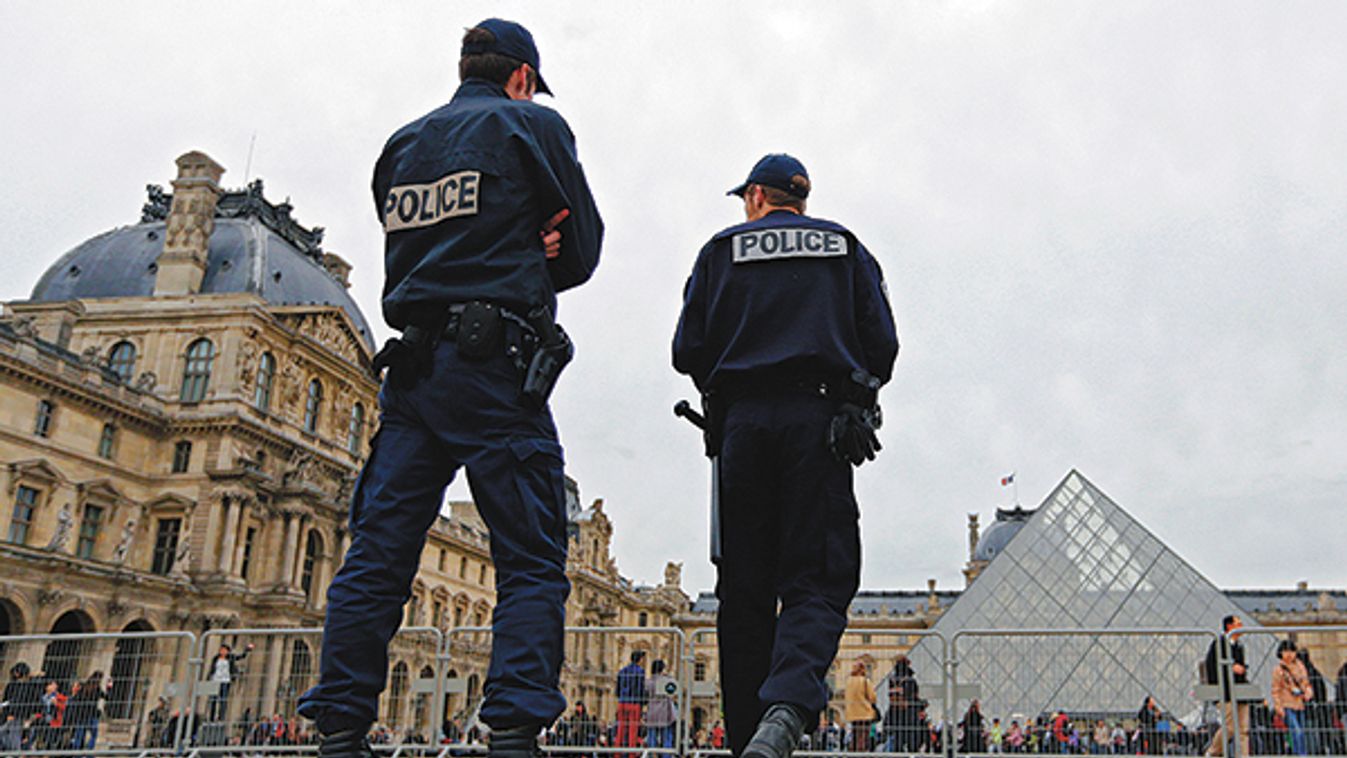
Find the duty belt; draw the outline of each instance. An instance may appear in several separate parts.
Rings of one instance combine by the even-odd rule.
[[[446,340],[457,340],[463,315],[468,308],[474,305],[483,305],[495,308],[502,319],[519,327],[524,334],[530,337],[536,337],[536,331],[524,317],[506,308],[487,303],[477,302],[479,303],[458,303],[450,305],[447,309],[448,314],[442,334],[442,338]]]

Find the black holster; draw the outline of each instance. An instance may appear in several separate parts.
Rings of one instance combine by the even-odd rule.
[[[573,358],[574,346],[562,327],[553,320],[550,309],[540,305],[529,312],[527,321],[536,333],[537,344],[528,363],[522,388],[522,396],[527,404],[537,410],[545,406],[563,369]]]
[[[399,337],[389,339],[372,359],[372,367],[376,375],[388,368],[388,381],[401,388],[409,389],[421,379],[429,375],[433,366],[433,355],[444,327],[444,320],[434,324],[409,324]]]

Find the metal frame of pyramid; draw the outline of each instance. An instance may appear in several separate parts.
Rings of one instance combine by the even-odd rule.
[[[1073,469],[933,627],[949,639],[961,630],[1119,630],[1118,636],[1049,634],[959,637],[957,643],[957,682],[976,685],[986,719],[1031,719],[1057,710],[1113,718],[1136,714],[1149,694],[1163,710],[1183,719],[1203,705],[1192,696],[1200,665],[1224,615],[1245,614],[1215,586],[1083,476]],[[1200,634],[1121,633],[1126,629],[1208,630]],[[956,703],[956,720],[968,706],[967,700]]]

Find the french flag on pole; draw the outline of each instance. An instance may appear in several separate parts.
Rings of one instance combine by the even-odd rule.
[[[1001,478],[1000,482],[1001,486],[1007,486],[1013,484],[1015,475],[1014,471],[1008,475]]]

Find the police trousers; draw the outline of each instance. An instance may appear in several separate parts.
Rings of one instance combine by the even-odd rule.
[[[358,728],[374,721],[388,669],[388,643],[400,625],[429,528],[438,518],[446,489],[460,467],[465,468],[475,504],[489,531],[497,597],[492,616],[493,645],[479,717],[495,729],[551,723],[566,707],[557,683],[563,656],[564,605],[570,589],[566,574],[567,526],[562,452],[549,410],[529,410],[520,399],[521,372],[504,354],[471,361],[459,356],[456,345],[447,341],[436,348],[431,374],[407,389],[386,381],[380,393],[381,423],[354,490],[350,514],[351,545],[329,589],[318,684],[304,695],[298,712],[326,728]]]
[[[847,610],[859,584],[860,559],[858,511],[852,488],[852,466],[833,457],[826,444],[826,429],[836,409],[836,402],[794,389],[732,400],[726,408],[720,465],[722,550],[717,579],[719,659],[726,729],[733,754],[742,753],[767,706],[789,702],[806,714],[806,728],[812,727],[829,698],[825,680],[847,622]]]

